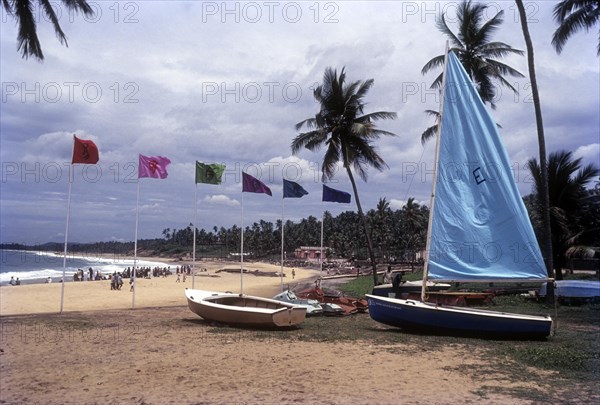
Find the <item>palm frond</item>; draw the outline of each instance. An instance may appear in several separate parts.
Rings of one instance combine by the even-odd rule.
[[[51,4],[49,0],[38,0],[39,3],[43,10],[45,14],[52,24],[56,35],[60,43],[68,47],[68,45],[66,37],[60,26],[58,19]]]
[[[431,70],[443,65],[444,63],[445,55],[438,55],[427,62],[423,67],[420,74],[424,75]]]
[[[14,12],[11,3],[9,3],[9,0],[2,0],[2,5],[7,14],[12,15],[10,16],[14,15]]]
[[[94,12],[92,8],[87,2],[86,0],[62,0],[69,10],[76,11],[81,11],[84,15],[89,16],[93,16]]]
[[[488,42],[493,33],[497,31],[500,27],[504,20],[503,16],[505,11],[501,10],[495,16],[490,19],[477,30],[474,36],[474,43],[478,45],[485,44]],[[482,11],[488,8],[486,7]]]
[[[337,166],[340,159],[340,151],[338,145],[333,142],[330,142],[327,149],[323,159],[322,168],[322,175],[323,181],[331,179],[337,171]]]
[[[291,144],[292,153],[297,154],[302,148],[306,148],[310,150],[315,150],[323,144],[326,139],[326,134],[324,134],[322,130],[318,129],[316,130],[299,134],[294,138]]]
[[[438,129],[438,125],[436,122],[436,124],[427,128],[421,135],[421,142],[423,146],[429,139],[434,138],[437,134]]]
[[[396,119],[397,117],[397,113],[393,112],[387,112],[381,111],[379,112],[375,112],[363,115],[363,116],[356,118],[356,120],[354,121],[361,122],[374,121],[390,119]]]
[[[591,0],[566,0],[557,4],[554,9],[554,19],[560,24],[554,33],[551,42],[557,53],[561,53],[568,39],[576,32],[583,29],[588,31],[596,24],[600,21],[600,2]],[[600,38],[599,36],[598,47],[598,55],[600,55]]]
[[[44,59],[43,53],[41,47],[36,31],[36,24],[34,16],[33,16],[31,0],[23,0],[15,2],[14,14],[18,21],[19,26],[17,40],[17,49],[26,60],[30,56],[34,56],[40,60]]]

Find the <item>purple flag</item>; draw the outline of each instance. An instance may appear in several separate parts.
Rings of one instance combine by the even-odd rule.
[[[249,175],[242,171],[243,183],[243,192],[262,193],[269,194],[267,195],[272,196],[271,190],[263,183],[259,180],[250,175]]]
[[[152,157],[145,156],[140,154],[139,157],[138,178],[147,178],[147,177],[164,179],[168,176],[167,167],[171,162],[168,158],[160,156]]]

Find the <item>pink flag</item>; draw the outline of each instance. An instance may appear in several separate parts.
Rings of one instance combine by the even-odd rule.
[[[168,176],[167,167],[171,162],[168,158],[160,156],[152,157],[145,156],[140,154],[139,157],[138,178],[143,178],[147,177],[164,179]]]

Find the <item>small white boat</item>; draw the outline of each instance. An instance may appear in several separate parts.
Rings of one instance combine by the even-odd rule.
[[[583,301],[590,300],[596,300],[600,299],[600,281],[584,280],[555,280],[555,295],[562,300],[579,300]],[[545,297],[547,293],[547,283],[543,283],[539,291],[539,296]]]
[[[190,310],[205,320],[236,325],[263,327],[288,327],[296,325],[304,321],[306,316],[306,308],[289,303],[260,297],[230,293],[222,293],[202,290],[186,289],[185,293]]]
[[[319,302],[314,299],[301,299],[297,297],[293,291],[287,290],[278,294],[273,297],[274,300],[286,302],[297,306],[306,307],[306,316],[312,316],[319,315],[323,314],[323,308]]]

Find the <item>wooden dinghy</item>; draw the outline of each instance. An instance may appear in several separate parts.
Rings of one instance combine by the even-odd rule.
[[[253,296],[230,293],[224,293],[201,290],[186,289],[185,293],[190,310],[205,320],[235,325],[263,327],[289,327],[299,324],[305,320],[306,314],[306,309],[292,304],[271,299]]]

